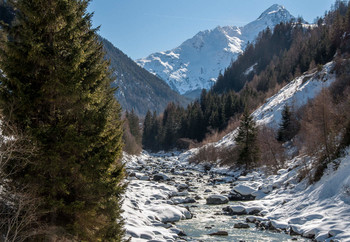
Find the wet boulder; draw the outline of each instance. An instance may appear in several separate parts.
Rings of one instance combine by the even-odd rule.
[[[213,205],[224,204],[228,203],[229,199],[225,196],[221,195],[210,195],[210,196],[206,198],[206,203],[209,204]]]
[[[156,181],[169,181],[170,179],[168,176],[162,173],[158,173],[154,175],[153,176],[153,180]]]
[[[234,228],[241,229],[247,229],[251,227],[246,223],[236,223],[235,225],[234,223]]]
[[[189,186],[186,184],[179,184],[176,186],[178,191],[181,192],[187,189],[188,189]]]
[[[246,201],[255,200],[255,196],[254,194],[256,191],[257,190],[247,185],[239,184],[241,185],[234,186],[233,189],[228,196],[231,202],[232,201]]]
[[[208,235],[213,236],[228,236],[228,232],[226,231],[218,231],[216,232],[211,233]]]
[[[196,201],[195,199],[188,197],[184,198],[173,198],[172,200],[175,205],[180,204],[195,203]]]
[[[263,209],[264,208],[258,207],[248,207],[250,208],[246,208],[246,210],[247,214],[252,215],[259,215],[260,213]]]
[[[247,215],[247,213],[246,208],[240,205],[237,205],[233,206],[229,206],[222,209],[230,215]]]

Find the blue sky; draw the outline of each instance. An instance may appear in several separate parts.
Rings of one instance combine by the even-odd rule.
[[[321,16],[328,10],[335,1],[333,0],[92,0],[88,10],[90,12],[94,12],[93,23],[94,26],[101,26],[99,34],[106,38],[126,54],[133,59],[144,57],[152,53],[175,48],[188,38],[190,38],[200,31],[214,28],[219,25],[224,26],[229,25],[242,26],[256,19],[262,12],[275,3],[283,5],[296,17],[301,16],[307,21],[312,22],[317,16]]]

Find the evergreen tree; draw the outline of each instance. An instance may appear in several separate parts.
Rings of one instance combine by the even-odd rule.
[[[121,197],[124,187],[122,181],[124,173],[120,160],[122,145],[122,131],[120,119],[120,108],[114,97],[114,91],[111,87],[111,74],[109,70],[109,63],[105,61],[101,44],[97,41],[96,30],[91,28],[91,14],[86,13],[89,0],[13,0],[17,13],[17,19],[12,27],[3,26],[9,40],[1,44],[1,54],[0,67],[5,75],[1,75],[0,94],[0,106],[5,119],[17,126],[30,137],[33,146],[37,147],[39,154],[28,163],[20,174],[15,174],[13,178],[17,186],[28,185],[32,191],[42,202],[40,209],[42,214],[41,221],[56,231],[65,231],[60,234],[52,235],[63,237],[67,234],[73,235],[76,240],[91,241],[120,241],[123,234],[121,214]],[[12,166],[21,166],[21,160],[13,159]],[[8,130],[3,131],[9,135]]]
[[[124,144],[123,151],[129,154],[137,155],[138,154],[142,151],[142,135],[141,130],[139,126],[139,119],[137,115],[135,114],[133,108],[130,114],[127,110],[124,117],[123,122],[123,140]]]
[[[299,130],[299,126],[297,121],[295,117],[293,117],[293,114],[288,105],[285,105],[283,110],[282,113],[282,118],[278,132],[277,140],[281,142],[285,142],[292,139],[297,133]]]
[[[154,110],[152,118],[151,135],[150,145],[151,143],[150,149],[154,151],[164,149],[163,147],[164,143],[164,131],[161,119],[160,117],[158,120],[156,111],[155,112]]]
[[[238,147],[239,152],[238,162],[243,165],[245,165],[246,170],[253,167],[259,158],[259,149],[257,139],[258,130],[254,121],[247,111],[245,111],[242,116],[240,125],[238,129],[238,133],[235,139],[235,141]]]
[[[126,112],[126,119],[128,120],[128,124],[129,126],[130,132],[135,138],[138,144],[141,144],[142,137],[140,128],[139,124],[140,122],[139,118],[135,113],[133,108],[131,112],[132,113]]]

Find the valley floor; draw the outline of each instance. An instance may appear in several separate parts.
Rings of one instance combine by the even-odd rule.
[[[239,171],[232,171],[226,168],[212,167],[210,171],[205,171],[203,166],[189,164],[186,159],[192,154],[191,151],[186,153],[167,153],[149,154],[145,152],[138,156],[123,155],[129,175],[129,183],[123,206],[127,238],[131,237],[133,241],[273,241],[307,240],[311,238],[320,241],[350,241],[350,174],[350,154],[339,160],[339,169],[329,167],[326,173],[320,181],[313,185],[309,185],[305,179],[299,182],[299,170],[304,168],[306,157],[297,157],[287,163],[287,168],[278,171],[276,175],[266,176],[259,169],[243,177]],[[206,199],[215,194],[217,198],[222,200],[222,204],[208,205]],[[243,198],[255,197],[254,201],[237,202],[237,196]],[[227,232],[227,236],[208,236],[219,231]],[[239,223],[250,226],[247,229],[233,228]],[[300,236],[291,238],[288,234]]]

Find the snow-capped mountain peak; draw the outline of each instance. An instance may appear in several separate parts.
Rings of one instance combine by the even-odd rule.
[[[290,14],[286,9],[284,6],[276,4],[273,5],[262,13],[259,17],[258,19],[262,19],[270,16],[273,15],[277,14],[282,15],[286,15]]]
[[[194,92],[204,88],[209,89],[215,82],[220,72],[223,72],[230,64],[233,61],[242,53],[248,42],[252,42],[260,32],[268,27],[272,29],[281,22],[288,22],[295,18],[282,5],[274,4],[260,15],[256,20],[242,27],[231,26],[217,27],[211,30],[201,31],[191,38],[182,43],[180,46],[171,50],[152,54],[145,58],[135,61],[143,68],[165,80],[171,88],[182,94]]]

